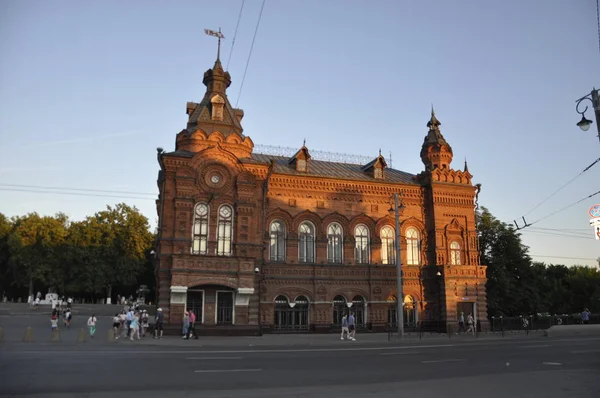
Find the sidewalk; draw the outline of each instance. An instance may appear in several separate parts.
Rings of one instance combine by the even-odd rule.
[[[420,339],[417,333],[406,334],[401,341],[396,335],[389,336],[385,333],[373,333],[357,334],[356,341],[341,340],[339,334],[268,334],[261,336],[222,337],[218,336],[201,336],[197,339],[184,339],[180,337],[166,336],[162,339],[145,338],[140,340],[131,341],[127,339],[118,340],[116,344],[174,347],[293,347],[315,347],[324,346],[329,347],[343,345],[372,345],[445,343],[454,344],[458,342],[464,343],[486,340],[498,340],[517,339],[538,338],[543,336],[543,331],[538,332],[513,334],[505,333],[504,337],[499,333],[481,333],[477,336],[469,335],[452,335],[432,333],[422,335]]]

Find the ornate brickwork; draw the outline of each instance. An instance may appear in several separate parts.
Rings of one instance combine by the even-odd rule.
[[[176,136],[176,151],[160,154],[159,197],[157,206],[160,222],[157,265],[159,305],[164,308],[171,323],[177,324],[188,306],[203,313],[201,330],[219,324],[250,330],[301,330],[330,331],[338,323],[340,314],[349,309],[357,314],[362,326],[381,331],[394,319],[397,292],[393,245],[394,235],[382,236],[382,228],[396,228],[394,218],[389,212],[391,195],[401,192],[404,208],[400,216],[400,237],[403,289],[407,327],[413,327],[418,321],[441,320],[454,324],[458,311],[470,308],[483,323],[486,319],[485,283],[487,269],[480,264],[474,210],[475,188],[468,168],[463,171],[451,169],[452,149],[440,132],[440,121],[432,114],[421,153],[426,170],[416,175],[389,168],[381,154],[365,165],[328,162],[312,159],[305,145],[291,158],[253,153],[254,145],[249,137],[242,134],[241,119],[244,112],[232,108],[226,96],[231,77],[218,62],[205,74],[206,94],[201,103],[187,103],[188,127]],[[207,209],[200,216],[195,209],[199,202]]]

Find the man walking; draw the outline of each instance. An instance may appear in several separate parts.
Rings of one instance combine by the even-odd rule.
[[[352,341],[356,341],[355,336],[356,332],[355,317],[353,313],[351,312],[349,317],[348,318],[348,327],[350,334],[349,332],[349,337]]]
[[[155,334],[154,338],[156,339],[158,338],[162,339],[163,335],[163,331],[164,315],[162,311],[162,308],[158,308],[157,311],[155,319],[155,328],[154,332]]]

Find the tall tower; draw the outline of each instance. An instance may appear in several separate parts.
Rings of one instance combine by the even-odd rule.
[[[439,127],[441,124],[435,115],[434,110],[432,106],[430,121],[426,124],[429,130],[422,146],[420,156],[427,170],[433,170],[437,168],[442,169],[450,169],[450,166],[453,156],[452,148],[444,138],[440,131]]]

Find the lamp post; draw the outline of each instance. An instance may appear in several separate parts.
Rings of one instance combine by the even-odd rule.
[[[404,207],[403,203],[399,203],[399,196],[400,194],[396,193],[393,195],[394,199],[394,207],[389,209],[389,213],[395,215],[395,257],[397,276],[397,298],[396,302],[397,306],[396,311],[398,335],[401,339],[404,337],[403,316],[403,295],[402,284],[401,263],[400,240],[400,232],[399,213]]]
[[[261,307],[262,309],[261,302],[261,290],[262,278],[263,276],[259,267],[255,267],[254,271],[256,275],[259,275],[258,284],[258,320],[259,332],[259,336],[262,336],[262,320]]]
[[[576,124],[583,131],[587,131],[590,127],[593,122],[585,117],[585,112],[589,109],[587,105],[581,112],[579,108],[583,100],[590,100],[592,104],[595,115],[598,132],[598,137],[600,141],[600,90],[594,88],[590,93],[581,98],[576,101],[576,109],[577,113],[582,114],[582,119]]]

